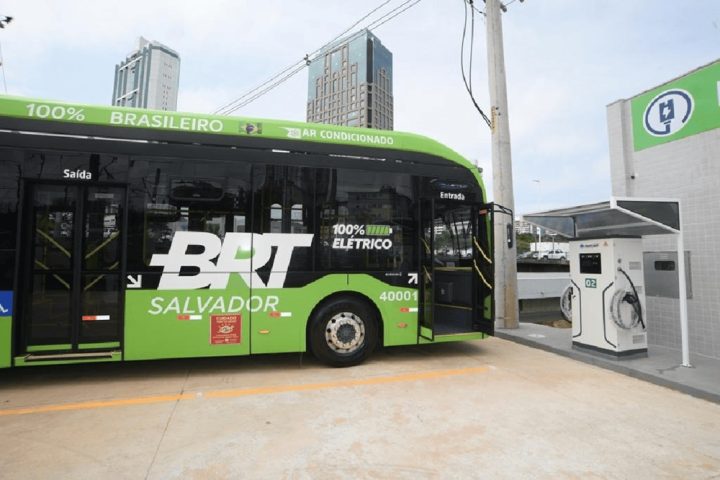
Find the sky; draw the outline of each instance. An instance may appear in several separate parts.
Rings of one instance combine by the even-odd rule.
[[[510,123],[515,209],[520,214],[605,200],[611,195],[606,115],[606,105],[623,98],[629,98],[720,57],[720,1],[713,0],[508,0],[507,12],[502,15]],[[0,14],[15,18],[0,34],[8,94],[72,102],[107,105],[111,103],[114,69],[136,46],[139,35],[163,43],[181,54],[179,111],[211,113],[328,42],[380,4],[383,0],[218,1],[125,0],[121,4],[84,0],[6,0],[0,4]],[[445,144],[483,168],[489,195],[492,199],[490,131],[477,114],[463,86],[460,70],[460,47],[464,16],[463,0],[424,0],[374,31],[393,56],[395,130],[424,134]],[[305,121],[307,94],[307,69],[238,112],[237,116]],[[479,105],[489,112],[485,22],[477,14],[472,72],[473,89]],[[378,15],[404,2],[392,0]],[[484,9],[484,2],[476,0],[477,8]]]

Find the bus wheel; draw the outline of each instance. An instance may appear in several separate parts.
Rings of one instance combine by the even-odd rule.
[[[310,346],[313,354],[321,361],[331,366],[340,367],[356,365],[365,360],[374,349],[377,343],[378,335],[378,323],[375,315],[369,307],[364,303],[349,297],[342,297],[329,302],[320,308],[311,319],[310,332]]]

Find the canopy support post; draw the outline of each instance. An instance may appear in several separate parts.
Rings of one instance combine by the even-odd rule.
[[[680,319],[681,335],[682,357],[682,366],[687,367],[692,367],[689,356],[688,322],[687,307],[687,296],[686,273],[685,256],[681,214],[680,220],[679,230],[677,234],[678,277],[679,285],[679,299]]]

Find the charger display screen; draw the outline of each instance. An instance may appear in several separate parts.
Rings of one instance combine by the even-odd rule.
[[[580,273],[587,274],[601,274],[601,253],[579,253],[580,260],[579,265],[580,269]]]

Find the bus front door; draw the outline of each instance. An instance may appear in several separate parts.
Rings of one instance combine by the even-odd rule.
[[[483,331],[483,297],[477,257],[479,252],[475,245],[478,243],[479,219],[477,205],[435,199],[429,201],[422,207],[421,256],[422,296],[420,319],[420,336],[431,341],[437,336],[462,334]]]
[[[123,237],[126,191],[124,186],[66,183],[27,183],[25,189],[23,244],[25,248],[22,261],[23,291],[19,293],[21,306],[19,353],[27,355],[27,359],[77,354],[92,356],[92,352],[119,350],[121,338],[122,296],[122,277],[124,253]]]

